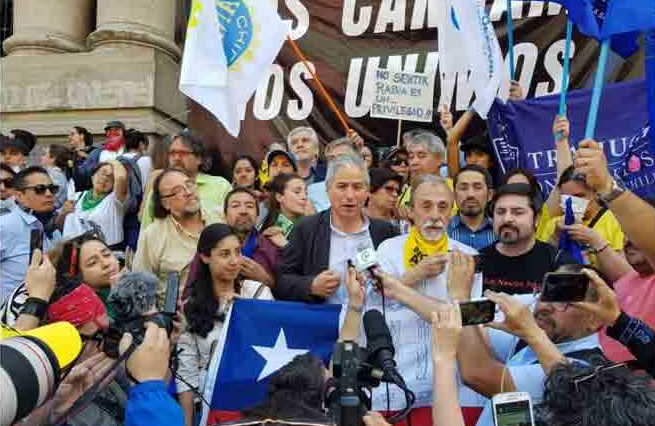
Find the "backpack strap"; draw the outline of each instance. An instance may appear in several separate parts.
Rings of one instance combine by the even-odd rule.
[[[255,293],[254,293],[252,298],[257,300],[266,287],[264,284],[260,284]]]
[[[594,217],[590,222],[588,225],[589,228],[593,228],[608,210],[607,207],[602,207],[601,209]]]

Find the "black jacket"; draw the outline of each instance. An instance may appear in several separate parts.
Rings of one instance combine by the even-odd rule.
[[[311,295],[311,285],[315,276],[329,268],[331,230],[330,225],[330,209],[314,215],[304,218],[296,224],[291,232],[288,245],[283,249],[281,258],[276,269],[276,285],[273,289],[273,293],[276,299],[283,300],[317,303],[325,302],[324,298]],[[371,218],[369,228],[371,239],[375,249],[385,240],[398,235],[397,229],[391,224],[387,222]]]

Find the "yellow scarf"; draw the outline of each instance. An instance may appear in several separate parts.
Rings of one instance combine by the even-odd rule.
[[[446,253],[448,249],[448,234],[444,231],[441,239],[435,242],[428,241],[423,238],[417,227],[413,226],[410,230],[408,238],[403,249],[403,257],[405,270],[415,267],[419,263],[425,258],[440,253]]]

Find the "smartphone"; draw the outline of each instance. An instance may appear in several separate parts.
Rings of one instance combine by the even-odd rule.
[[[496,309],[496,303],[486,298],[479,298],[464,302],[460,302],[460,309],[462,317],[462,326],[476,325],[488,323],[494,320]]]
[[[177,313],[177,304],[179,295],[180,277],[179,272],[169,272],[167,276],[167,288],[166,290],[164,307],[161,312],[161,313],[173,316]]]
[[[551,272],[546,274],[543,281],[543,286],[540,300],[544,302],[578,302],[584,300],[589,286],[589,277],[582,272],[578,273]]]
[[[512,392],[510,393],[503,393],[493,396],[492,401],[494,422],[495,426],[533,426],[534,422],[533,405],[529,393],[525,392]]]
[[[31,264],[34,252],[37,248],[43,252],[43,231],[38,229],[32,229],[30,233],[30,245],[29,260],[29,264]]]
[[[477,254],[478,255],[474,255],[473,257],[475,264],[475,273],[479,273],[484,271],[483,270],[484,262],[483,264],[484,259],[481,255]]]

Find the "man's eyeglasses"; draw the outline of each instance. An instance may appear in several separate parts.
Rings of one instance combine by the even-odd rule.
[[[178,197],[182,195],[192,194],[195,192],[196,186],[195,182],[191,181],[187,181],[184,185],[180,185],[173,188],[170,194],[164,195],[162,193],[161,198],[164,199]]]
[[[32,189],[38,195],[43,195],[47,192],[45,191],[50,191],[53,195],[57,193],[59,191],[60,187],[60,186],[53,184],[46,185],[44,184],[40,184],[38,185],[28,186],[24,186],[20,188],[18,188],[22,191],[29,189]]]
[[[572,378],[572,382],[574,386],[576,392],[579,392],[580,390],[579,386],[584,383],[599,376],[600,374],[620,368],[627,367],[627,363],[619,363],[617,364],[612,364],[600,366],[596,367],[593,373],[577,375]]]

